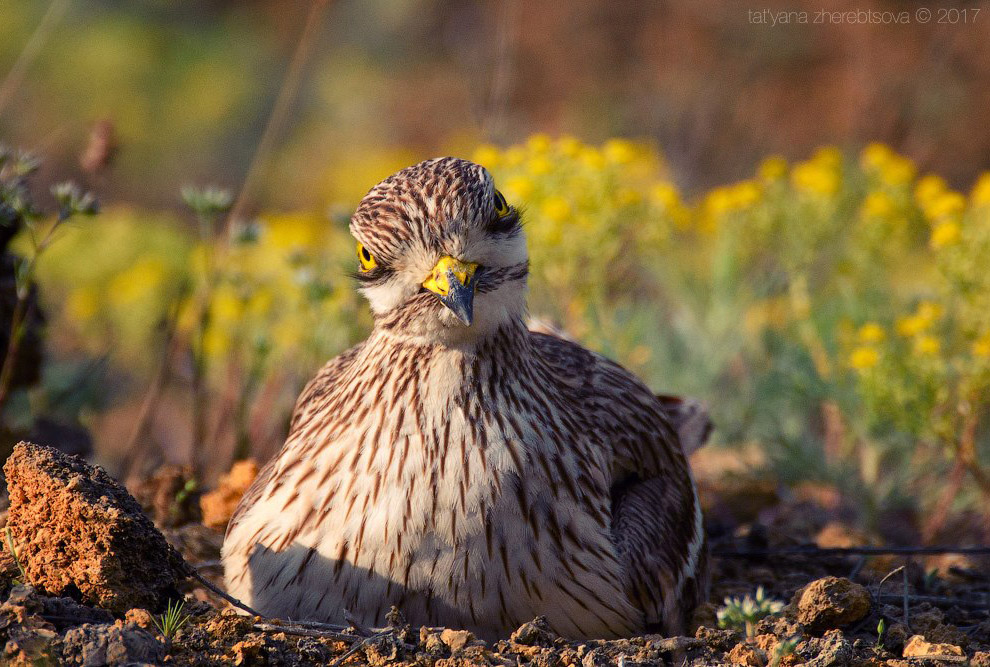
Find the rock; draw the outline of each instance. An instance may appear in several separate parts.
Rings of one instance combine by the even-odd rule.
[[[970,663],[970,667],[990,667],[990,652],[979,651],[974,654]]]
[[[128,493],[102,469],[65,455],[52,448],[21,442],[4,465],[10,498],[8,525],[29,583],[56,595],[77,594],[84,601],[121,614],[134,607],[160,609],[184,575],[185,564]]]
[[[444,629],[440,636],[442,641],[453,651],[458,651],[472,644],[475,639],[473,634],[469,631],[461,630]]]
[[[906,643],[903,650],[903,657],[907,658],[914,657],[941,656],[964,656],[965,654],[961,647],[952,644],[936,643],[929,643],[922,635],[914,635]]]
[[[715,651],[724,652],[729,651],[732,646],[739,640],[739,634],[733,630],[723,629],[717,629],[706,627],[699,627],[694,636]]]
[[[371,667],[383,667],[401,659],[402,653],[402,648],[401,643],[394,635],[387,634],[367,641],[364,647],[364,653],[367,663]]]
[[[420,628],[419,646],[431,656],[445,656],[449,654],[449,648],[442,640],[438,628],[430,628],[425,626]]]
[[[830,630],[821,638],[813,638],[805,642],[800,652],[801,656],[807,659],[804,667],[844,667],[850,664],[853,657],[853,648],[840,630]]]
[[[548,623],[545,617],[540,616],[533,620],[524,624],[511,634],[510,639],[510,643],[525,646],[552,646],[557,636],[550,628]]]
[[[796,593],[792,602],[797,609],[797,621],[806,627],[812,634],[819,634],[829,629],[842,627],[862,619],[868,614],[871,606],[871,597],[866,588],[847,579],[836,577],[826,577],[812,582]]]
[[[240,499],[258,474],[259,467],[256,461],[250,459],[234,463],[229,472],[221,477],[216,489],[203,495],[200,499],[200,506],[202,514],[202,523],[211,528],[221,531],[225,529]]]
[[[53,625],[41,616],[44,611],[44,603],[31,586],[15,586],[6,600],[0,607],[0,637],[6,637],[6,644],[0,652],[0,665],[32,666],[39,664],[56,664],[56,651],[54,643],[57,638],[57,633]]]
[[[965,649],[970,643],[970,636],[955,626],[945,623],[945,615],[943,611],[925,603],[911,614],[910,621],[915,633],[922,635],[928,641],[933,643],[957,645]]]
[[[34,667],[38,665],[52,665],[59,664],[57,658],[56,631],[45,628],[30,628],[22,626],[16,626],[7,635],[7,641],[0,654],[0,664],[9,667]]]
[[[70,598],[62,597],[42,597],[43,615],[51,620],[57,630],[64,630],[70,627],[87,623],[111,623],[115,620],[108,611],[101,609],[82,605]]]
[[[764,652],[757,647],[744,642],[740,642],[729,652],[728,656],[729,662],[733,665],[738,665],[744,667],[764,667],[767,663],[767,658]]]
[[[62,654],[63,664],[70,665],[96,666],[101,665],[126,665],[134,663],[158,663],[164,659],[164,648],[151,633],[134,624],[119,621],[113,624],[86,624],[68,631],[63,639]]]
[[[155,620],[151,613],[144,609],[134,608],[126,612],[125,616],[125,620],[153,633],[157,632]]]
[[[597,648],[590,651],[583,656],[581,663],[582,667],[611,667],[613,663],[604,649],[601,648]]]
[[[909,629],[903,623],[893,623],[887,628],[882,640],[883,646],[888,650],[894,653],[899,653],[904,645],[907,641],[910,635]]]

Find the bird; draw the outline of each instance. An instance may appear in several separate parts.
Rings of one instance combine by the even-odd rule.
[[[528,327],[527,296],[529,258],[520,209],[508,203],[483,165],[447,156],[404,168],[373,187],[356,208],[349,227],[357,242],[356,282],[371,308],[374,324],[366,339],[328,362],[305,387],[295,405],[285,443],[242,497],[227,527],[221,555],[229,594],[273,617],[379,627],[394,606],[410,624],[466,629],[491,641],[540,616],[557,635],[572,638],[620,638],[648,632],[683,634],[695,607],[706,599],[710,577],[702,511],[687,457],[708,435],[708,416],[700,402],[656,395],[630,371],[543,326]]]

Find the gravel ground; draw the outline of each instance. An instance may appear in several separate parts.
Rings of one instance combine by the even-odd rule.
[[[220,584],[219,553],[224,515],[250,480],[251,469],[234,470],[215,492],[202,499],[186,485],[188,472],[166,468],[131,488],[171,547],[163,547],[148,531],[154,529],[124,490],[103,473],[41,448],[20,445],[6,471],[12,486],[8,523],[20,566],[6,544],[0,560],[0,665],[115,665],[148,664],[201,665],[423,665],[449,667],[468,665],[543,666],[654,665],[783,665],[970,665],[990,667],[990,567],[976,555],[943,555],[926,557],[783,554],[779,551],[806,545],[837,547],[876,543],[883,538],[860,530],[826,494],[805,492],[780,496],[763,482],[702,485],[715,557],[712,602],[697,611],[692,635],[672,638],[650,635],[615,641],[570,641],[556,636],[537,618],[501,641],[485,644],[464,630],[409,627],[397,613],[382,631],[283,624],[279,621],[239,615],[195,579],[163,580],[160,571],[118,578],[112,556],[119,549],[159,550],[137,556],[174,567],[172,549],[213,583]],[[715,616],[725,597],[753,596],[758,587],[783,605],[776,613],[722,630]],[[185,621],[167,638],[160,627],[166,605],[183,598]],[[51,537],[60,530],[77,540],[71,551],[75,566],[53,572],[66,545]],[[110,491],[98,494],[85,484],[107,484]],[[140,604],[124,611],[121,601],[141,600]],[[200,504],[207,509],[209,527],[202,522]],[[101,522],[84,531],[88,518]],[[27,519],[44,515],[41,525]]]

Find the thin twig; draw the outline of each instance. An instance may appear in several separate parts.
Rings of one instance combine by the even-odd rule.
[[[0,86],[0,113],[6,107],[21,84],[26,73],[35,60],[48,39],[52,31],[61,19],[69,5],[69,0],[53,0],[40,22],[26,43],[16,61]]]
[[[847,577],[850,581],[854,581],[855,579],[861,571],[867,561],[867,556],[860,556],[857,560],[853,567],[853,568]]]
[[[903,547],[872,547],[822,548],[814,546],[759,549],[714,549],[712,554],[716,557],[727,558],[744,558],[778,556],[806,556],[813,557],[895,555],[932,555],[947,554],[990,555],[990,546],[964,547],[959,546]]]
[[[329,667],[337,667],[343,663],[348,658],[355,654],[361,649],[377,639],[384,637],[393,632],[394,632],[394,629],[386,629],[354,645],[347,651],[336,659],[334,662],[330,663]]]
[[[175,310],[168,315],[166,320],[162,347],[163,351],[154,375],[143,399],[130,436],[124,449],[125,454],[121,467],[123,479],[128,477],[135,462],[141,437],[146,430],[152,417],[168,378],[170,365],[176,351],[175,346],[177,328],[181,305],[189,291],[188,284],[183,283],[173,303]]]
[[[255,623],[252,627],[256,631],[275,633],[281,632],[287,634],[293,635],[328,639],[347,642],[359,642],[367,639],[360,636],[332,630],[324,630],[306,627],[297,623],[283,625],[279,624],[265,623]]]
[[[910,631],[908,584],[908,570],[906,566],[902,570],[902,586],[903,608],[903,616],[904,624]]]
[[[232,605],[254,616],[263,617],[263,615],[249,606],[225,592],[204,577],[193,567],[187,565],[188,571],[188,575],[195,579],[209,590],[223,599]]]
[[[305,67],[311,56],[323,15],[330,4],[330,0],[313,0],[311,7],[288,69],[278,94],[272,111],[268,118],[257,148],[249,166],[239,193],[229,213],[227,229],[232,229],[232,223],[241,218],[253,192],[255,185],[268,161],[298,93]]]
[[[882,591],[884,583],[890,578],[894,575],[906,569],[906,566],[901,566],[896,568],[883,577],[880,581],[878,585],[877,598],[878,602],[882,595]]]

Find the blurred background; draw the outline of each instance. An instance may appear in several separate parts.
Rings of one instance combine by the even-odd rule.
[[[531,310],[639,373],[655,390],[696,395],[710,404],[717,432],[696,466],[715,470],[723,488],[734,475],[762,481],[740,493],[812,497],[899,542],[942,540],[953,532],[990,541],[990,276],[990,2],[940,3],[923,22],[916,2],[726,2],[659,0],[549,2],[379,1],[4,0],[0,9],[0,140],[11,149],[2,171],[6,221],[0,348],[6,349],[0,387],[5,446],[24,436],[90,455],[122,477],[143,477],[162,463],[184,466],[183,484],[210,486],[235,458],[267,459],[282,443],[294,399],[322,362],[364,337],[372,322],[347,275],[356,265],[346,219],[366,190],[396,169],[442,153],[470,157],[488,166],[511,203],[525,208],[533,260]],[[69,178],[80,190],[49,192]],[[89,190],[101,201],[99,214],[83,195]],[[42,158],[36,170],[17,150]]]

